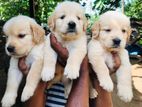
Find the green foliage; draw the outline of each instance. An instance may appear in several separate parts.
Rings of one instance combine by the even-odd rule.
[[[114,10],[118,7],[120,7],[120,1],[122,0],[94,0],[94,4],[93,9],[97,10],[99,13],[100,14],[101,14],[109,10]]]
[[[29,7],[28,0],[0,0],[0,20],[1,20],[5,21],[14,16],[20,14],[29,15]]]
[[[36,19],[43,23],[47,23],[47,20],[50,14],[51,14],[58,2],[61,2],[63,0],[37,0],[36,4],[38,4],[36,8],[35,7],[36,11],[36,14],[35,12],[36,16]]]
[[[139,45],[142,46],[142,37],[138,42]]]
[[[142,25],[142,0],[133,0],[131,4],[129,3],[125,8],[125,14],[130,17],[136,19],[140,21],[138,22],[136,22],[140,24],[141,22],[141,25]],[[139,35],[142,35],[142,26],[136,26],[135,26],[139,33]],[[137,43],[141,46],[142,46],[142,37]]]
[[[131,4],[130,2],[125,8],[125,14],[131,17],[133,17],[138,19],[142,19],[142,0],[133,0]]]
[[[10,18],[19,14],[27,15],[29,16],[30,14],[29,7],[30,9],[29,4],[29,0],[0,0],[0,20],[6,21],[7,20]],[[61,0],[35,0],[35,18],[39,23],[43,22],[41,23],[47,23],[47,19],[48,17],[51,13],[57,4],[57,3],[63,1]]]

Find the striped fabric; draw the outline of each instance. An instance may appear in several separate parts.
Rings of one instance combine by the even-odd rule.
[[[47,93],[46,106],[44,107],[65,107],[66,102],[67,100],[64,95],[64,85],[62,83],[58,83],[53,86],[48,90],[47,89]]]

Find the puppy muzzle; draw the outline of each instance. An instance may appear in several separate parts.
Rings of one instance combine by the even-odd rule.
[[[14,53],[15,51],[15,47],[10,45],[6,48],[9,53]]]
[[[65,33],[76,33],[77,32],[76,27],[76,23],[72,21],[71,20],[68,24],[67,32]]]
[[[15,56],[16,55],[16,51],[14,50],[16,50],[14,46],[10,45],[8,45],[8,47],[7,45],[5,49],[7,54],[7,55],[11,56]]]
[[[121,43],[121,40],[118,38],[116,38],[112,40],[113,42],[113,46],[111,47],[115,48],[119,48]]]
[[[23,56],[25,54],[19,54],[16,52],[16,48],[13,46],[10,45],[6,47],[6,51],[7,55],[17,58],[19,58]]]

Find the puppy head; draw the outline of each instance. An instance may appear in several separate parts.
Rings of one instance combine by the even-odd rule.
[[[87,20],[85,16],[84,11],[80,4],[76,3],[77,2],[73,2],[65,1],[67,2],[63,2],[58,5],[55,9],[55,10],[51,16],[49,17],[48,22],[49,27],[51,30],[52,31],[60,35],[63,39],[68,40],[70,40],[78,38],[83,33],[84,33],[87,27]]]
[[[21,57],[27,55],[30,51],[34,45],[41,43],[44,39],[44,31],[33,19],[26,16],[19,15],[19,16],[14,17],[9,20],[4,24],[3,29],[4,32],[7,37],[7,40],[5,48],[8,55],[16,57]]]
[[[99,40],[104,47],[105,48],[110,51],[119,51],[119,49],[124,48],[125,48],[126,42],[129,38],[131,33],[130,21],[128,17],[127,18],[124,14],[114,11],[109,11],[101,15],[99,20],[93,25],[92,30],[93,38],[95,39],[99,39]]]

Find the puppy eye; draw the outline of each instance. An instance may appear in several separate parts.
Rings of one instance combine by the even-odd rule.
[[[81,17],[77,16],[77,19],[80,20],[80,18]]]
[[[19,34],[18,36],[19,38],[23,38],[27,35],[23,34]]]
[[[66,18],[65,17],[65,15],[63,15],[59,18],[62,19]]]
[[[124,29],[122,29],[122,32],[125,33],[127,31]]]
[[[105,29],[106,32],[111,32],[111,29]]]

